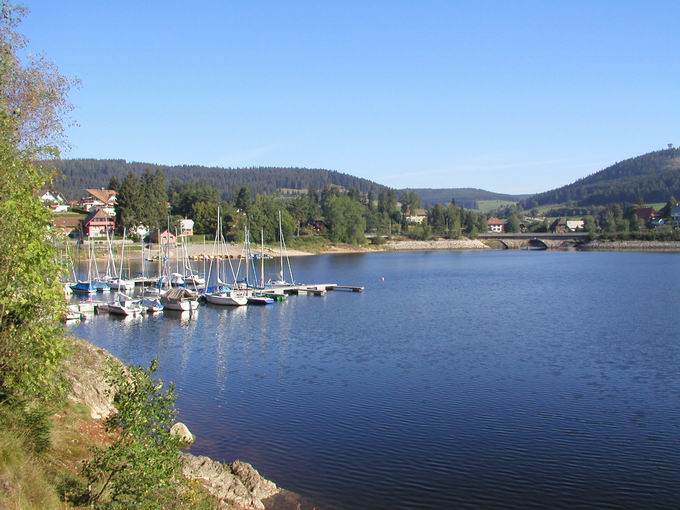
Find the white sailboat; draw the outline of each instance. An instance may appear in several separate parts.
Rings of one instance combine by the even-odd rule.
[[[141,305],[139,300],[134,299],[127,295],[119,292],[120,293],[116,293],[114,301],[108,304],[108,309],[109,313],[118,315],[129,316],[138,315],[143,313],[143,308]]]
[[[135,286],[134,281],[122,278],[125,258],[125,251],[126,229],[124,229],[123,236],[123,244],[121,250],[120,268],[117,272],[113,258],[112,243],[107,233],[107,239],[109,246],[110,261],[112,262],[113,274],[109,278],[109,269],[107,263],[107,282],[111,289],[124,292],[133,291]]]
[[[242,306],[247,304],[247,292],[236,285],[237,275],[234,271],[232,262],[228,255],[225,244],[225,240],[222,231],[222,227],[220,210],[218,210],[217,226],[212,256],[206,284],[206,291],[204,295],[207,302],[215,305],[232,306]],[[226,272],[226,264],[220,262],[224,256],[227,261],[232,274],[234,284],[229,286],[222,280],[223,272]]]
[[[292,270],[283,233],[282,224],[281,211],[278,212],[279,228],[279,267],[278,278],[268,282],[271,287],[284,287],[292,285],[295,285],[295,281]],[[290,281],[286,281],[284,258],[290,279]]]

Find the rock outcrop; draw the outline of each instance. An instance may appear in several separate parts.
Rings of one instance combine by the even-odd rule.
[[[265,510],[263,500],[279,493],[280,489],[272,482],[263,478],[250,464],[238,461],[228,464],[224,464],[204,456],[196,456],[186,453],[182,453],[183,473],[186,478],[200,482],[212,496],[217,499],[222,509],[237,510]]]
[[[68,398],[77,403],[85,405],[90,409],[91,417],[96,420],[104,419],[115,411],[112,401],[111,387],[106,380],[108,369],[111,363],[121,364],[119,360],[103,349],[98,348],[87,342],[74,338],[74,346],[72,355],[65,360],[63,368],[64,376],[71,387]]]

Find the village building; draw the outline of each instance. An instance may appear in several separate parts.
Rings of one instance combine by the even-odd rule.
[[[152,231],[150,236],[150,240],[152,243],[164,245],[168,244],[171,245],[176,245],[177,241],[175,234],[166,229],[160,232],[157,230]]]
[[[419,208],[412,211],[411,214],[406,216],[407,223],[414,224],[422,224],[427,222],[427,217],[428,217],[426,209]]]
[[[676,206],[671,209],[671,221],[674,226],[680,226],[680,206]]]
[[[101,209],[110,216],[115,216],[116,196],[117,195],[116,191],[102,188],[97,189],[85,189],[88,195],[80,200],[79,204],[82,209],[88,212],[94,209]]]
[[[51,223],[53,228],[58,231],[62,232],[65,236],[74,236],[80,231],[81,223],[81,218],[77,216],[62,216],[53,218]]]
[[[133,227],[132,227],[129,232],[132,237],[135,237],[139,239],[143,239],[147,237],[149,235],[150,231],[149,227],[148,227],[144,225],[138,225]]]
[[[657,218],[658,214],[654,208],[650,207],[639,207],[634,210],[634,213],[637,218],[642,221],[647,225]]]
[[[180,230],[180,236],[194,236],[194,221],[190,219],[185,218],[180,220],[179,224]]]
[[[52,191],[46,191],[40,196],[40,200],[53,212],[56,213],[67,212],[69,208],[64,197],[60,193]]]
[[[585,230],[585,221],[583,220],[567,220],[566,223],[567,228],[568,232],[580,232]]]
[[[504,232],[505,226],[505,221],[496,217],[492,217],[487,220],[487,229],[489,233],[500,233]]]
[[[88,215],[83,221],[82,225],[84,234],[87,237],[105,237],[107,233],[112,236],[115,229],[115,217],[110,215],[102,208],[92,209]]]

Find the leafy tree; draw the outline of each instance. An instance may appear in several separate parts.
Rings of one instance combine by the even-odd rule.
[[[63,310],[63,296],[59,282],[60,271],[48,229],[50,216],[37,197],[38,191],[50,183],[50,175],[40,162],[59,154],[58,146],[63,140],[63,119],[69,110],[66,95],[73,82],[61,76],[52,64],[42,59],[22,61],[16,53],[25,47],[25,42],[15,31],[24,11],[5,3],[0,6],[0,167],[2,171],[0,182],[0,265],[8,270],[0,272],[0,404],[12,402],[31,407],[31,401],[46,402],[60,393],[59,374],[60,363],[65,354],[65,345],[58,319]]]
[[[259,241],[263,231],[265,243],[270,243],[278,241],[279,229],[278,216],[281,211],[281,223],[284,235],[287,239],[291,237],[295,227],[295,223],[291,215],[285,208],[284,204],[271,195],[258,195],[250,208],[248,219],[251,233],[253,240]]]
[[[511,233],[515,233],[520,232],[520,225],[521,221],[519,215],[516,213],[512,213],[509,217],[507,221],[506,226],[507,231]]]
[[[354,244],[363,243],[366,225],[362,206],[356,201],[345,195],[331,196],[326,205],[325,212],[326,221],[329,229],[329,236],[332,241]]]
[[[191,217],[194,221],[194,232],[198,234],[203,234],[214,235],[217,228],[217,215],[219,207],[223,228],[223,234],[226,238],[228,233],[234,225],[237,215],[236,210],[228,202],[212,202],[200,201],[193,204],[192,209]]]
[[[126,368],[120,365],[111,367],[108,380],[114,390],[113,403],[117,411],[106,420],[106,428],[113,436],[113,442],[106,448],[99,447],[94,449],[92,458],[83,468],[83,473],[89,482],[91,502],[96,508],[117,509],[139,508],[146,509],[177,509],[189,507],[190,491],[187,481],[182,477],[179,450],[181,446],[180,440],[169,432],[176,417],[174,385],[166,386],[152,378],[158,366],[154,359],[148,370],[138,367]]]

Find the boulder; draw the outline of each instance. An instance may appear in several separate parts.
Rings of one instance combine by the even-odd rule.
[[[182,444],[189,446],[195,442],[195,436],[193,435],[185,424],[181,422],[176,422],[171,428],[169,433],[173,436],[178,437]]]

